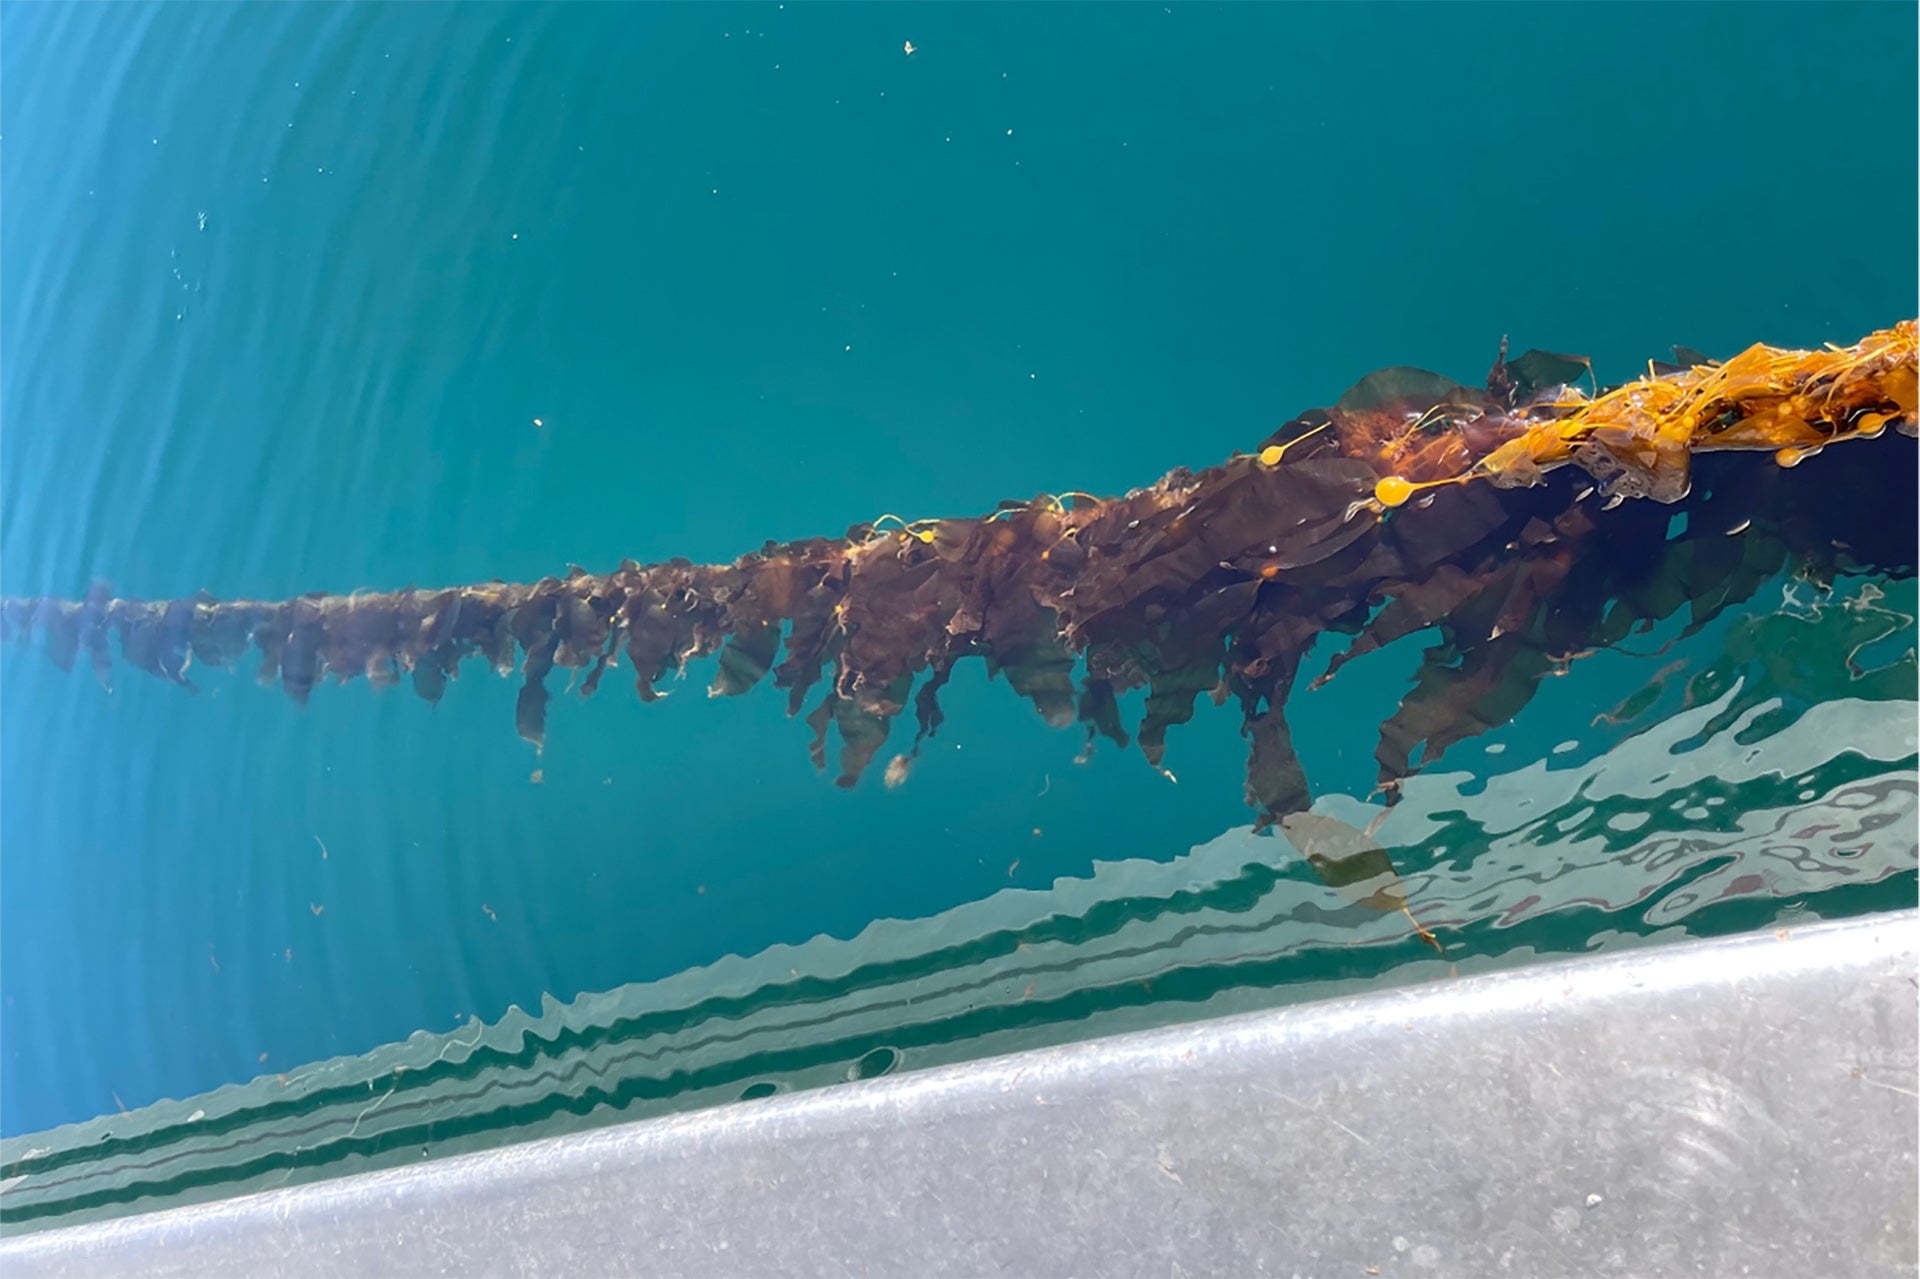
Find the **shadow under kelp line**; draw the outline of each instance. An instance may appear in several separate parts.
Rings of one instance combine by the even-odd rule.
[[[83,600],[9,599],[0,604],[0,633],[44,632],[53,660],[69,669],[81,654],[107,684],[116,634],[124,663],[191,688],[190,664],[227,667],[257,649],[260,675],[303,703],[319,678],[410,679],[420,697],[437,702],[464,660],[478,655],[502,675],[522,669],[516,726],[536,747],[544,743],[549,674],[559,666],[589,695],[625,653],[643,701],[691,659],[718,653],[712,696],[739,694],[771,675],[796,714],[824,680],[807,720],[818,766],[837,731],[840,785],[854,785],[910,702],[919,734],[886,773],[896,783],[942,720],[938,696],[958,660],[979,656],[1056,726],[1077,723],[1160,764],[1169,728],[1190,719],[1201,696],[1239,702],[1250,750],[1245,792],[1261,826],[1306,810],[1312,798],[1283,714],[1303,655],[1329,630],[1354,637],[1326,672],[1413,631],[1436,631],[1410,692],[1380,728],[1377,777],[1391,803],[1399,783],[1454,744],[1511,720],[1549,674],[1686,608],[1695,628],[1776,574],[1907,576],[1915,567],[1916,325],[1909,320],[1848,347],[1796,353],[1756,345],[1722,365],[1692,354],[1590,398],[1575,385],[1587,362],[1538,352],[1496,362],[1483,388],[1400,367],[1369,375],[1332,406],[1296,417],[1257,449],[1197,473],[1181,469],[1125,496],[1007,503],[987,517],[854,525],[844,538],[773,543],[726,566],[675,561],[512,584],[301,597],[281,602],[121,599],[99,585]],[[1121,722],[1118,696],[1145,688],[1144,717],[1131,734]]]

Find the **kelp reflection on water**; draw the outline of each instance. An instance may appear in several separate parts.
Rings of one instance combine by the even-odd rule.
[[[1863,666],[1856,655],[1860,636],[1911,623],[1912,582],[1885,597],[1863,583],[1824,605],[1738,619],[1716,643],[1721,655],[1634,706],[1615,708],[1603,751],[1568,767],[1554,754],[1493,775],[1429,772],[1409,780],[1379,832],[1424,920],[1448,940],[1448,961],[1431,956],[1408,921],[1327,884],[1278,840],[1242,827],[1170,861],[1113,861],[1042,890],[1009,889],[926,920],[879,920],[851,940],[826,937],[523,1013],[304,1068],[0,1144],[0,1216],[13,1226],[76,1221],[292,1183],[821,1084],[882,1070],[916,1068],[1368,987],[1516,964],[1576,947],[1597,950],[1779,922],[1783,913],[1848,914],[1910,897],[1916,847],[1914,654],[1910,645]],[[1358,800],[1330,797],[1315,812],[1353,830],[1371,816]],[[1771,660],[1778,650],[1806,655],[1785,668]]]

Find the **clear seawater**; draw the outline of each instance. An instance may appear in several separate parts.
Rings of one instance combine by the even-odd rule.
[[[1042,491],[1115,492],[1228,456],[1382,364],[1417,364],[1473,381],[1500,341],[1582,352],[1618,381],[1678,341],[1709,352],[1852,341],[1915,311],[1915,17],[1909,5],[311,5],[6,4],[0,19],[0,590],[75,595],[102,577],[128,595],[262,597],[535,577],[680,555],[704,562],[877,517],[969,514]],[[751,1065],[576,1105],[593,1122],[675,1095],[724,1100],[763,1076],[784,1085],[1446,970],[1406,929],[1344,911],[1276,840],[1247,841],[1237,715],[1206,708],[1171,736],[1172,783],[1128,751],[1095,754],[975,670],[956,679],[938,746],[902,788],[832,786],[774,690],[710,702],[701,668],[664,702],[642,706],[617,678],[590,700],[557,698],[541,760],[513,734],[514,683],[470,672],[437,708],[365,683],[319,689],[305,710],[241,673],[204,673],[198,695],[123,670],[111,691],[18,650],[0,660],[0,1135],[17,1136],[254,1080],[267,1089],[321,1061],[465,1039],[543,1001],[629,1000],[589,1044],[647,1043],[668,1005],[728,1020],[764,1005],[721,998],[823,964],[818,1002],[872,987],[849,955],[960,992],[936,1032],[884,1000],[842,1034],[789,1026]],[[1906,905],[1914,899],[1912,583],[1809,602],[1783,582],[1664,656],[1601,653],[1412,789],[1397,837],[1460,967]],[[1295,732],[1316,788],[1363,821],[1375,736],[1419,660],[1417,635],[1293,701]],[[1766,719],[1703,730],[1681,685],[1708,671],[1712,688]],[[1101,977],[1124,928],[1151,925],[1164,959]],[[1844,668],[1866,612],[1884,621],[1872,681]],[[1626,726],[1595,719],[1660,678],[1674,693]],[[1039,946],[1033,971],[993,966]]]

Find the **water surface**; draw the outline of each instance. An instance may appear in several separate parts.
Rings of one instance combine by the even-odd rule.
[[[98,575],[128,594],[258,596],[464,582],[683,555],[705,561],[876,517],[972,513],[1042,490],[1116,491],[1228,455],[1380,364],[1422,364],[1471,381],[1500,339],[1585,352],[1616,381],[1678,341],[1723,355],[1749,343],[1849,342],[1914,310],[1916,149],[1913,15],[1896,5],[1639,6],[391,6],[11,5],[0,11],[0,588],[75,595]],[[615,690],[556,705],[541,761],[512,735],[512,683],[464,679],[437,709],[361,685],[321,689],[303,712],[243,675],[208,674],[198,695],[129,675],[111,693],[11,653],[0,668],[0,1132],[15,1136],[289,1071],[570,1001],[901,920],[922,920],[1135,863],[1168,867],[1245,824],[1235,721],[1203,713],[1171,738],[1176,785],[1111,750],[1078,767],[1079,734],[1054,732],[974,670],[956,679],[941,747],[904,788],[840,791],[814,773],[776,695],[707,702],[704,671],[652,707]],[[1526,910],[1528,954],[1911,900],[1912,847],[1881,836],[1863,873],[1746,880],[1706,855],[1598,894],[1547,892]],[[1446,761],[1456,790],[1530,768],[1586,768],[1631,734],[1593,724],[1671,661],[1607,654],[1583,665],[1506,730]],[[1379,919],[1304,934],[1292,897],[1266,947],[1312,961],[1144,1000],[1185,1016],[1222,991],[1418,977],[1432,953]],[[1417,663],[1418,637],[1296,704],[1297,737],[1318,786],[1357,801],[1372,784],[1372,734]],[[1884,813],[1910,812],[1911,739],[1863,755],[1818,722],[1793,791],[1753,810],[1832,805],[1865,784]],[[1635,802],[1706,839],[1713,775],[1737,756],[1712,754]],[[1488,882],[1489,837],[1428,840],[1410,868]],[[1740,696],[1802,705],[1861,696],[1822,667],[1798,691],[1749,666]],[[1524,894],[1472,909],[1435,889],[1471,952],[1509,954],[1494,925]],[[993,1047],[1025,1017],[1016,981],[986,1016],[920,1038]],[[1640,846],[1568,798],[1556,833],[1620,856]],[[841,1037],[810,1066],[834,1075],[907,1022]],[[1733,619],[1684,651],[1697,672],[1724,658]],[[1117,1024],[1055,1011],[1049,1035]],[[1549,843],[1528,835],[1510,855],[1519,874]],[[1754,623],[1781,609],[1778,589],[1743,612]],[[714,1100],[772,1071],[715,1083]]]

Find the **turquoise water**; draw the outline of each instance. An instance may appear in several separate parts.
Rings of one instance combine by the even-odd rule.
[[[1124,491],[1178,465],[1212,463],[1381,364],[1416,363],[1472,380],[1500,339],[1588,353],[1616,380],[1678,341],[1721,355],[1750,343],[1848,342],[1915,310],[1915,32],[1910,6],[465,6],[175,5],[0,8],[0,589],[75,595],[99,575],[127,594],[260,596],[480,581],[684,555],[703,562],[878,516],[973,513],[1042,490]],[[1165,863],[1245,822],[1235,717],[1203,712],[1171,738],[1176,785],[1113,750],[1078,768],[1079,734],[1053,731],[976,671],[957,678],[939,751],[901,789],[838,790],[815,773],[775,694],[708,702],[702,676],[650,707],[617,688],[555,705],[543,759],[513,736],[513,684],[474,674],[436,708],[361,684],[319,690],[304,711],[243,675],[207,674],[198,695],[125,673],[112,691],[8,653],[0,673],[0,1132],[20,1135],[503,1016],[893,919],[916,920],[1133,859]],[[1373,781],[1372,728],[1395,704],[1418,649],[1336,682],[1296,711],[1296,734],[1320,789],[1360,797]],[[1493,741],[1517,765],[1575,739],[1570,768],[1617,743],[1590,725],[1664,664],[1604,654]],[[1533,922],[1528,947],[1577,950],[1605,931],[1653,932],[1671,922],[1633,895]],[[1820,894],[1798,881],[1693,921],[1701,929],[1755,926]],[[1903,868],[1875,895],[1841,897],[1846,911],[1913,897]],[[1308,977],[1384,976],[1385,962],[1344,969],[1322,949]],[[1726,627],[1688,651],[1709,667]],[[1477,748],[1447,763],[1492,772]]]

